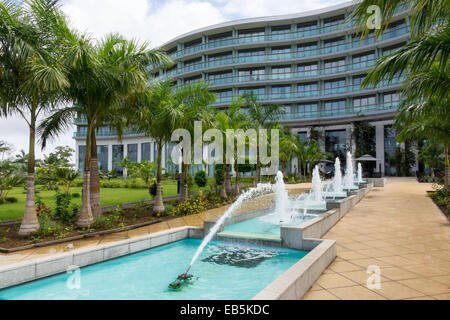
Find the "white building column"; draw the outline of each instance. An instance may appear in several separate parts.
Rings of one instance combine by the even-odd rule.
[[[123,144],[123,158],[127,157],[128,145],[129,144]],[[127,171],[124,167],[123,169],[123,177],[126,178],[127,176]]]
[[[108,148],[108,166],[107,170],[110,171],[114,170],[113,169],[113,149],[112,144],[108,144],[107,146]]]
[[[384,140],[384,123],[380,122],[376,123],[375,122],[376,138],[376,155],[377,161],[376,168],[376,172],[380,172],[379,170],[381,164],[381,175],[384,176],[385,174],[385,161]]]
[[[137,143],[137,161],[138,163],[142,162],[142,153],[141,155],[142,147],[142,143]]]

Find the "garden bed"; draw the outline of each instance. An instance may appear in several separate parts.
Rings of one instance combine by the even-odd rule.
[[[170,220],[189,215],[198,214],[206,210],[217,208],[231,203],[234,200],[231,198],[227,201],[210,201],[204,197],[193,196],[186,203],[178,205],[176,200],[169,201],[165,202],[166,210],[164,213],[156,215],[153,212],[153,205],[143,203],[127,209],[119,208],[113,211],[108,211],[101,219],[97,219],[89,228],[76,228],[73,222],[67,223],[60,223],[57,230],[45,227],[40,218],[41,224],[41,230],[36,234],[25,238],[18,235],[18,231],[20,227],[20,221],[12,222],[0,225],[0,253],[7,253],[19,251],[37,247],[41,247],[93,237],[126,231],[153,224]]]
[[[427,191],[428,195],[433,201],[436,205],[439,208],[449,221],[450,221],[450,209],[449,211],[450,203],[450,191],[445,191],[445,187],[435,191]]]

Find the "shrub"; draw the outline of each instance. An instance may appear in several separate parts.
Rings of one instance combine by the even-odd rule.
[[[71,196],[73,198],[80,198],[81,197],[80,193],[72,193]]]
[[[207,176],[205,171],[199,171],[195,174],[194,179],[196,184],[200,187],[205,187],[207,184]]]
[[[217,164],[216,163],[214,172],[214,176],[216,183],[216,185],[221,186],[223,181],[223,165]]]
[[[37,233],[37,235],[41,237],[45,237],[55,235],[63,231],[64,230],[64,226],[60,223],[59,222],[52,219],[50,215],[47,213],[38,217],[40,227]]]
[[[151,185],[149,189],[150,195],[154,197],[156,196],[157,189],[157,185],[155,180]]]
[[[43,215],[48,214],[51,212],[51,209],[44,203],[40,197],[36,197],[35,200],[35,207],[37,216],[39,217]]]
[[[196,196],[191,196],[186,202],[178,204],[172,211],[171,214],[173,216],[183,216],[195,214],[198,214],[206,210],[207,206],[206,197],[201,194],[200,194]]]
[[[78,210],[78,207],[71,205],[71,195],[67,193],[63,192],[65,193],[57,193],[56,196],[56,204],[55,211],[54,215],[56,219],[62,222],[72,222]]]

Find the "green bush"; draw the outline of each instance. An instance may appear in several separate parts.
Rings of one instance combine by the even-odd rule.
[[[55,211],[54,215],[56,219],[62,222],[72,222],[74,218],[78,211],[78,207],[71,204],[71,195],[67,193],[57,193],[56,196],[56,204]]]
[[[149,189],[149,191],[151,195],[151,196],[155,197],[156,195],[157,189],[157,185],[155,180],[151,185]]]
[[[48,214],[44,214],[40,216],[39,215],[38,219],[40,226],[40,227],[37,233],[38,236],[43,237],[51,236],[59,233],[63,231],[64,229],[64,225],[63,225],[57,221],[53,220],[51,216]]]
[[[71,196],[73,198],[80,198],[81,197],[80,193],[72,193]]]
[[[208,181],[207,176],[205,171],[199,171],[195,174],[194,179],[196,184],[200,187],[204,187],[206,186]]]
[[[0,199],[0,204],[13,203],[17,203],[18,201],[18,199],[14,197],[7,197],[4,199]]]
[[[216,183],[216,185],[221,186],[223,181],[223,165],[217,164],[215,166],[214,176]]]

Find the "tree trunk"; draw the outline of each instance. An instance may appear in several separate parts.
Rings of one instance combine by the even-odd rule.
[[[236,160],[235,168],[236,176],[234,192],[235,195],[238,196],[240,192],[239,187],[239,170],[238,163]]]
[[[90,195],[90,178],[91,144],[91,136],[93,128],[93,124],[88,122],[88,130],[86,138],[86,151],[84,165],[84,176],[82,196],[82,204],[80,214],[77,222],[76,223],[77,226],[82,228],[87,227],[93,223],[93,218],[91,206]]]
[[[90,166],[91,164],[90,170],[91,174],[90,179],[90,191],[91,209],[92,213],[95,218],[102,216],[102,211],[100,197],[100,179],[98,163],[97,146],[96,139],[95,130],[92,130],[91,139],[91,157]]]
[[[181,192],[180,201],[182,202],[186,202],[188,199],[188,191],[189,193],[188,186],[188,164],[184,164],[183,162],[182,167],[183,173],[182,171],[183,179],[183,184],[181,184]]]
[[[449,153],[449,146],[446,144],[444,144],[444,149],[445,161],[444,165],[445,165],[444,181],[444,185],[447,189],[449,187],[450,183],[450,172]]]
[[[163,202],[162,196],[161,179],[161,168],[162,148],[162,143],[160,140],[158,143],[158,149],[157,170],[157,175],[156,190],[156,194],[154,202],[153,212],[158,213],[164,212],[165,208]]]
[[[255,178],[256,184],[259,184],[261,181],[261,168],[260,155],[260,151],[259,144],[258,142],[257,149],[257,155],[256,172],[256,180]]]
[[[222,185],[220,195],[221,199],[226,200],[228,198],[226,190],[226,166],[224,163],[222,166]]]
[[[226,170],[226,185],[225,183],[227,194],[231,194],[233,190],[231,182],[231,175],[230,173],[231,169],[231,165],[226,164],[228,165],[225,166]]]
[[[35,128],[36,122],[35,115],[32,111],[30,127],[29,146],[28,164],[27,177],[27,185],[26,206],[23,219],[18,233],[21,236],[29,236],[34,233],[38,231],[40,226],[37,218],[35,206]]]

